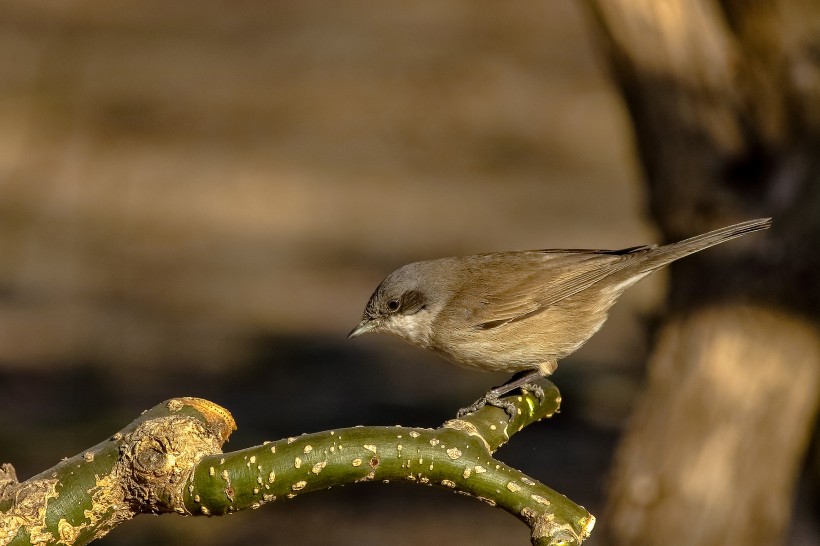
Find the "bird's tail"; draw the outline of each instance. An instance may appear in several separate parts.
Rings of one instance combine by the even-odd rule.
[[[645,265],[649,265],[652,270],[656,269],[680,258],[707,248],[756,231],[767,229],[772,225],[772,218],[760,218],[739,223],[696,236],[674,243],[657,248],[651,253],[651,257]]]

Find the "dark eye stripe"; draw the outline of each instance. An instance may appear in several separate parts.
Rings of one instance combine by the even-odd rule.
[[[424,304],[424,299],[420,293],[416,291],[411,290],[403,294],[402,299],[402,308],[408,309],[411,308],[418,307]]]

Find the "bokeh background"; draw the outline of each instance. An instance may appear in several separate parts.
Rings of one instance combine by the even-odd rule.
[[[505,377],[465,371],[385,336],[346,340],[374,286],[394,267],[419,259],[496,250],[555,247],[625,247],[657,240],[644,215],[644,196],[626,112],[593,47],[591,31],[577,3],[570,0],[334,2],[143,0],[136,2],[0,0],[0,460],[13,463],[22,480],[92,445],[161,400],[182,395],[205,397],[230,409],[240,426],[226,449],[242,448],[269,439],[358,424],[437,425]],[[327,544],[497,544],[528,543],[528,529],[509,515],[444,491],[394,484],[349,487],[301,497],[225,518],[138,517],[99,542],[111,545],[164,544]],[[604,329],[583,349],[562,363],[555,378],[565,397],[561,415],[525,430],[497,455],[592,510],[600,509],[612,451],[641,380],[647,342],[646,326],[662,301],[664,276],[659,273],[625,294]]]

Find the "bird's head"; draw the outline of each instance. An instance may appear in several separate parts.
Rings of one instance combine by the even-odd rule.
[[[370,332],[386,332],[402,338],[411,343],[424,347],[428,346],[432,333],[432,325],[435,315],[443,303],[437,296],[435,277],[435,267],[430,267],[430,262],[418,262],[403,266],[389,275],[377,288],[366,305],[361,323],[349,333],[348,339]]]

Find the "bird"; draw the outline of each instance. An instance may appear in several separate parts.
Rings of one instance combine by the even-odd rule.
[[[504,408],[512,416],[514,410],[511,402],[499,398],[520,387],[540,395],[541,389],[533,382],[554,373],[559,361],[579,349],[604,323],[611,307],[622,293],[641,279],[676,260],[707,248],[771,226],[772,218],[760,218],[728,226],[667,245],[643,245],[618,250],[554,249],[498,252],[413,262],[396,269],[379,284],[366,304],[361,321],[347,336],[352,339],[366,333],[386,332],[420,348],[431,350],[464,368],[513,373],[512,378],[502,385],[493,388],[471,405],[459,410],[459,418],[488,404]]]

